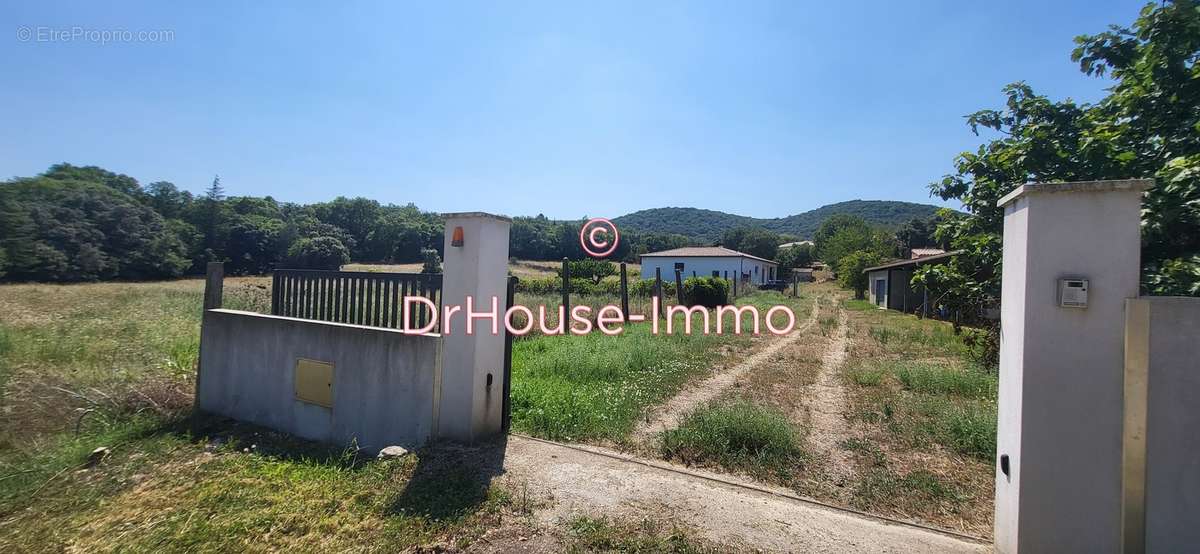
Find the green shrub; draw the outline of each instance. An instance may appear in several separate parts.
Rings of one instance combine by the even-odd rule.
[[[322,236],[324,237],[306,238],[300,239],[293,243],[287,253],[289,267],[303,269],[338,270],[343,265],[349,263],[350,256],[348,251],[341,241],[334,237]]]
[[[683,295],[685,304],[692,306],[700,305],[710,308],[728,304],[729,285],[726,280],[716,277],[689,277],[683,283]]]
[[[636,280],[631,282],[629,292],[631,296],[650,297],[654,294],[655,279],[645,279],[643,280]],[[664,280],[662,284],[663,286],[663,295],[669,297],[675,295],[675,285],[673,281]]]
[[[601,282],[605,277],[616,275],[618,272],[617,266],[610,262],[604,260],[588,259],[570,260],[567,263],[567,270],[570,279],[585,279],[597,284]],[[561,280],[561,268],[557,272]]]
[[[968,359],[982,367],[998,371],[999,353],[999,329],[997,324],[982,328],[962,328],[962,342],[966,345]]]
[[[436,249],[429,248],[425,248],[421,250],[423,262],[421,273],[432,274],[437,274],[442,272],[441,259]]]
[[[861,250],[852,253],[841,259],[836,266],[838,280],[842,287],[853,290],[857,299],[862,299],[868,285],[867,276],[864,272],[865,268],[876,266],[882,261],[882,257],[876,252]]]
[[[714,403],[696,410],[689,414],[678,428],[663,432],[661,439],[661,452],[665,459],[677,459],[685,463],[711,463],[731,469],[746,471],[759,476],[774,477],[785,481],[790,479],[793,472],[803,466],[805,457],[800,446],[801,438],[783,413],[742,400],[732,402]]]
[[[516,292],[532,294],[548,294],[561,292],[561,279],[556,277],[542,277],[538,278],[525,278],[519,279],[517,283]]]

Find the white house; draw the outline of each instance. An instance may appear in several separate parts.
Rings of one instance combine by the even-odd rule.
[[[710,276],[731,279],[741,276],[741,281],[756,284],[761,284],[778,278],[778,264],[772,261],[719,246],[711,247],[686,247],[644,254],[640,258],[642,279],[653,279],[657,270],[661,271],[662,278],[668,281],[674,279],[675,269],[680,269],[684,278],[696,276]]]

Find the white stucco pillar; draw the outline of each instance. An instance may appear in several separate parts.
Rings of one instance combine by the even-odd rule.
[[[467,442],[485,439],[501,432],[504,383],[504,335],[503,316],[506,309],[507,268],[511,219],[478,212],[445,214],[442,307],[461,306],[461,310],[441,322],[444,348],[439,407],[438,437]],[[475,312],[490,311],[495,298],[498,314],[498,333],[493,333],[491,319],[475,318],[473,334],[467,335],[468,296],[472,298]]]
[[[1139,295],[1141,195],[1153,181],[1127,180],[1023,185],[999,201],[1004,210],[1000,369],[996,479],[995,542],[997,552],[1115,552],[1120,550],[1124,315],[1125,300]],[[1086,307],[1062,307],[1061,279],[1086,280]],[[1073,286],[1069,296],[1080,293],[1082,287]]]

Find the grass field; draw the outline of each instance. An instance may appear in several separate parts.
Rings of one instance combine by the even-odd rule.
[[[361,460],[354,452],[318,446],[254,427],[207,420],[196,435],[188,422],[198,349],[202,280],[190,279],[170,282],[60,285],[0,285],[0,290],[0,484],[0,551],[114,550],[268,550],[452,548],[470,545],[485,533],[508,529],[528,535],[530,501],[517,486],[494,483],[470,461],[431,448],[397,461]],[[709,363],[751,339],[734,337],[647,337],[647,325],[633,325],[623,336],[538,337],[517,341],[514,405],[520,405],[515,425],[534,434],[582,440],[618,440],[643,409],[707,370]],[[592,548],[601,545],[668,545],[693,552],[692,540],[677,530],[601,518],[581,520],[554,538],[562,548]],[[224,307],[264,312],[269,309],[269,278],[227,278]],[[91,464],[90,453],[103,445],[112,453]],[[775,298],[756,294],[744,302],[771,303]],[[607,303],[612,299],[594,298],[589,303]]]
[[[318,446],[257,428],[208,420],[196,435],[187,424],[197,354],[202,280],[149,283],[0,286],[0,446],[0,551],[55,550],[186,550],[202,545],[218,550],[346,549],[468,546],[487,533],[512,529],[513,537],[528,532],[532,500],[512,483],[494,482],[473,462],[432,448],[395,461],[361,460],[353,452]],[[985,535],[990,527],[991,461],[995,438],[995,374],[965,363],[965,346],[946,324],[878,310],[823,284],[808,286],[800,299],[766,291],[738,299],[761,309],[786,302],[802,322],[819,298],[822,315],[796,346],[781,353],[724,396],[697,409],[656,444],[656,453],[667,459],[712,467],[791,487],[800,493],[882,514],[911,518]],[[740,359],[760,338],[691,334],[652,337],[649,324],[630,324],[620,336],[530,336],[514,342],[513,429],[551,439],[627,446],[631,429],[651,409],[688,384]],[[843,372],[853,433],[840,444],[856,466],[853,480],[839,483],[827,473],[828,461],[815,454],[802,412],[825,350],[837,329],[839,304],[849,313],[851,345]],[[685,532],[669,526],[584,517],[560,528],[554,544],[567,549],[667,547],[682,551],[706,550]],[[230,278],[225,287],[225,307],[264,312],[269,309],[269,278]],[[559,295],[521,295],[519,303],[557,306]],[[572,302],[598,306],[616,302],[615,297],[573,297]],[[111,448],[111,455],[91,464],[88,455],[98,446]],[[650,311],[636,299],[634,313]]]
[[[665,335],[665,322],[660,324],[660,335],[653,335],[649,323],[629,324],[622,334],[615,336],[593,333],[583,336],[534,336],[514,342],[512,406],[514,430],[554,440],[622,443],[648,408],[672,396],[686,383],[707,374],[720,359],[748,346],[753,339],[752,335],[681,333],[684,316],[677,314],[674,319],[675,333]],[[807,300],[789,298],[777,292],[758,292],[737,299],[738,305],[754,305],[764,313],[769,306],[783,304],[791,306],[800,321],[806,316]],[[749,318],[742,318],[745,329],[750,327]],[[700,316],[693,316],[695,326],[700,324]]]

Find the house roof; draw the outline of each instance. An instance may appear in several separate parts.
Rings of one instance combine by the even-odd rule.
[[[937,255],[945,253],[945,250],[938,248],[912,248],[910,258],[915,259]]]
[[[708,247],[685,247],[643,254],[641,257],[741,257],[757,260],[776,265],[776,262],[734,250],[719,246],[712,246]]]
[[[779,245],[778,248],[782,249],[785,248],[789,248],[800,245],[811,245],[815,244],[811,241],[807,240],[802,241],[790,242]]]
[[[914,266],[934,262],[947,261],[950,257],[963,253],[962,249],[941,254],[912,259],[897,260],[877,266],[864,269],[864,273],[886,269],[892,269],[907,266]]]

